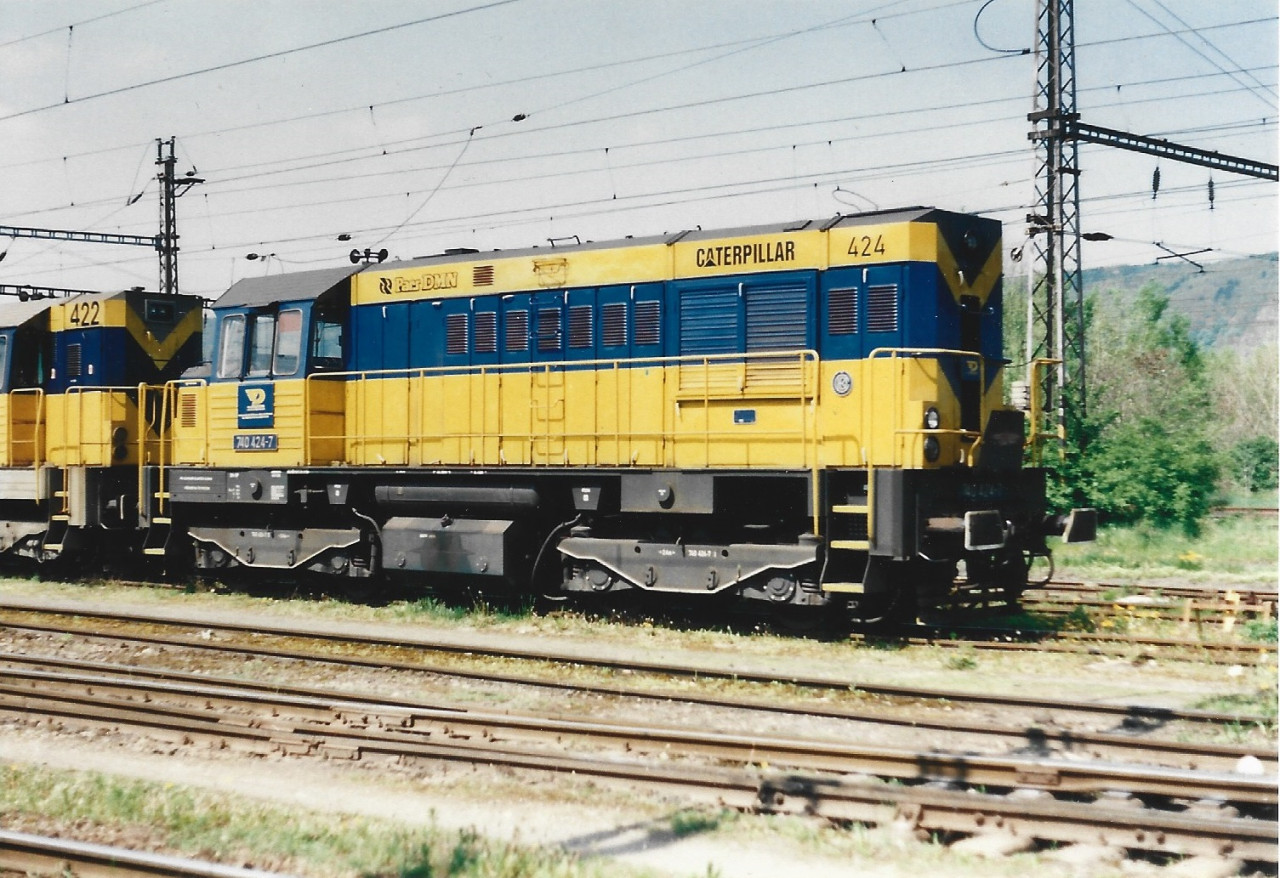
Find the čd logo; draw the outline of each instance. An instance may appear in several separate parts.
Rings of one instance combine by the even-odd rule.
[[[274,416],[274,385],[240,385],[238,395],[238,428],[257,428],[273,426]]]

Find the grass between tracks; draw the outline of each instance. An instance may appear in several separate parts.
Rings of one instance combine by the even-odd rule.
[[[137,849],[161,849],[185,857],[321,876],[403,876],[407,878],[493,878],[497,876],[525,876],[529,878],[594,878],[598,876],[640,874],[597,861],[587,861],[560,849],[527,847],[483,838],[476,832],[411,827],[373,818],[301,811],[185,787],[113,777],[93,772],[73,772],[17,765],[0,767],[0,822],[7,828],[39,834],[55,834]]]
[[[1190,582],[1224,585],[1254,585],[1276,587],[1280,558],[1277,523],[1275,519],[1239,517],[1208,520],[1198,537],[1190,538],[1178,530],[1161,530],[1148,527],[1102,528],[1095,542],[1056,546],[1054,550],[1055,575],[1064,579],[1079,579],[1106,582]]]

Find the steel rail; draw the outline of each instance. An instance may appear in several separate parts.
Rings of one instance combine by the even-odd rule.
[[[477,658],[506,658],[555,664],[632,671],[678,678],[715,679],[757,684],[787,684],[803,689],[860,693],[909,700],[989,704],[994,706],[1115,716],[1134,721],[1222,724],[1244,723],[1265,725],[1272,721],[1266,716],[1141,705],[1075,701],[1037,697],[908,687],[829,677],[758,671],[747,668],[721,668],[705,665],[665,663],[630,659],[612,659],[544,650],[501,648],[478,642],[439,642],[402,635],[394,638],[342,632],[172,618],[135,612],[126,615],[64,607],[51,608],[3,601],[0,609],[58,615],[70,614],[131,624],[151,624],[336,643],[431,651]],[[496,673],[421,663],[408,663],[260,646],[72,627],[71,633],[117,640],[138,640],[178,647],[346,665],[423,672],[517,684],[613,694],[636,694],[695,702],[699,696],[683,693],[658,693],[613,686],[594,686],[532,676]],[[54,633],[68,633],[67,627],[0,618],[0,626]]]
[[[1047,592],[1058,591],[1100,593],[1111,591],[1120,591],[1132,593],[1156,593],[1167,596],[1200,598],[1211,595],[1215,600],[1222,599],[1229,592],[1235,592],[1245,599],[1275,602],[1280,595],[1276,587],[1244,585],[1192,585],[1094,582],[1079,580],[1052,579],[1047,582],[1029,587],[1027,592],[1042,591]]]
[[[1219,798],[1229,802],[1273,806],[1277,803],[1276,777],[1038,757],[1030,758],[949,753],[778,737],[749,736],[591,721],[493,716],[471,721],[457,710],[409,710],[351,700],[245,693],[205,686],[140,682],[128,687],[143,698],[105,700],[100,685],[69,681],[77,691],[54,691],[58,674],[28,673],[29,687],[0,683],[0,711],[56,715],[71,721],[122,723],[177,732],[194,731],[247,743],[278,740],[281,735],[304,740],[319,738],[325,746],[402,755],[398,747],[415,745],[425,737],[465,738],[467,744],[449,743],[475,753],[472,761],[483,761],[490,748],[504,744],[502,735],[530,737],[562,746],[565,739],[620,748],[624,753],[653,752],[684,756],[691,754],[740,765],[766,764],[799,770],[866,774],[906,781],[948,781],[980,786],[1041,789],[1060,793],[1099,794],[1118,789],[1137,796]],[[267,715],[224,714],[211,719],[209,713],[246,703]],[[200,703],[199,708],[159,703],[163,696],[177,696]],[[359,725],[333,725],[348,715],[357,717]],[[307,714],[301,721],[289,715],[295,709]],[[117,680],[108,684],[116,689],[126,686]]]
[[[0,829],[0,869],[17,870],[27,874],[73,874],[82,878],[122,878],[141,875],[174,876],[178,878],[289,878],[284,874],[121,848],[60,838],[50,838]]]
[[[1030,651],[1119,655],[1126,648],[1176,650],[1173,654],[1162,654],[1163,659],[1229,664],[1239,664],[1247,660],[1264,661],[1277,654],[1276,644],[1234,642],[1104,634],[1088,632],[1058,632],[998,627],[917,624],[898,627],[886,627],[876,632],[865,632],[854,635],[868,641],[880,639],[938,647],[970,647],[985,650]]]
[[[1160,618],[1179,620],[1190,615],[1191,621],[1208,622],[1233,617],[1239,620],[1259,617],[1266,619],[1275,617],[1280,596],[1275,589],[1263,588],[1220,586],[1196,587],[1192,586],[1099,584],[1074,581],[1052,581],[1025,589],[1022,595],[1022,608],[1030,611],[1050,613],[1081,607],[1109,611],[1146,611],[1164,614]]]
[[[512,711],[495,714],[401,698],[354,698],[350,693],[309,687],[285,686],[186,673],[39,656],[22,656],[0,653],[9,680],[65,682],[102,692],[159,691],[167,681],[179,684],[206,697],[217,697],[229,690],[244,702],[253,694],[264,694],[268,705],[288,697],[296,707],[308,703],[321,720],[330,717],[408,715],[415,721],[445,722],[455,729],[464,725],[475,730],[507,728],[533,734],[559,729],[562,721],[574,719],[563,715],[533,715]],[[1160,765],[1198,770],[1231,771],[1251,756],[1266,773],[1277,773],[1277,754],[1274,748],[1203,744],[1154,739],[1139,734],[1141,724],[1130,734],[1095,733],[1033,726],[969,722],[957,716],[892,716],[881,712],[795,707],[792,712],[798,715],[846,720],[851,723],[936,730],[1010,741],[1041,757],[1056,752],[1093,759],[1114,758],[1148,763],[1163,759]],[[740,711],[759,710],[762,703],[737,700],[706,700],[708,704]],[[14,668],[13,664],[58,668],[75,672],[75,676]],[[348,705],[340,711],[331,705]]]
[[[1227,594],[1234,594],[1242,604],[1275,603],[1280,595],[1273,587],[1242,585],[1208,585],[1204,586],[1126,583],[1104,583],[1073,580],[1052,580],[1046,583],[1033,585],[1024,590],[1024,594],[1028,593],[1100,595],[1119,591],[1122,597],[1140,595],[1178,599],[1208,600],[1215,603],[1227,601]]]
[[[1180,599],[1176,598],[1165,599],[1149,598],[1140,595],[1112,600],[1083,596],[1057,598],[1049,596],[1028,599],[1024,596],[1019,608],[1028,614],[1050,617],[1059,617],[1081,610],[1111,617],[1120,616],[1136,616],[1157,621],[1181,622],[1185,617],[1188,622],[1201,624],[1220,623],[1229,618],[1242,622],[1255,618],[1267,619],[1275,617],[1275,607],[1271,604],[1216,602],[1197,602],[1189,598]]]
[[[1059,842],[1101,842],[1141,850],[1213,856],[1235,856],[1255,861],[1277,862],[1274,822],[1222,813],[1210,821],[1198,814],[1167,812],[1149,808],[1113,809],[1097,804],[1053,800],[1033,801],[970,791],[956,792],[926,787],[895,787],[873,782],[774,771],[690,766],[559,755],[473,742],[428,743],[386,730],[376,737],[353,730],[339,735],[330,730],[307,734],[285,728],[256,728],[203,720],[166,718],[156,720],[156,727],[182,735],[185,743],[194,735],[219,739],[230,736],[251,749],[265,747],[277,752],[355,759],[367,756],[405,763],[441,760],[479,762],[511,768],[557,772],[644,785],[738,809],[819,815],[830,819],[880,823],[896,820],[930,831],[978,833],[994,829]],[[919,765],[938,781],[976,783],[976,763],[961,762],[950,767],[928,753]],[[141,720],[145,705],[100,709],[94,721],[112,727]],[[58,715],[82,717],[80,705],[59,706],[35,696],[29,706]],[[1193,797],[1199,790],[1184,779],[1172,788]],[[5,711],[23,710],[21,705],[9,705]]]

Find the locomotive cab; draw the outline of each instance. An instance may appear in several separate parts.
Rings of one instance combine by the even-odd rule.
[[[155,521],[145,550],[181,563],[186,543],[170,539],[175,528],[193,543],[196,569],[206,570],[242,566],[271,570],[302,570],[314,566],[335,574],[352,568],[348,547],[363,544],[361,530],[351,527],[350,515],[332,521],[319,501],[326,496],[327,475],[318,475],[312,488],[292,485],[288,474],[304,467],[335,467],[343,464],[348,427],[347,352],[350,268],[241,280],[213,304],[212,360],[206,376],[188,376],[169,384],[169,394],[174,413],[171,465],[154,473]],[[360,559],[360,570],[368,571],[367,550]]]
[[[354,268],[243,280],[232,286],[214,305],[212,359],[207,377],[189,377],[174,384],[176,419],[172,460],[176,464],[291,466],[340,461],[343,453],[344,382],[316,380],[314,376],[340,372],[344,369],[348,278]]]

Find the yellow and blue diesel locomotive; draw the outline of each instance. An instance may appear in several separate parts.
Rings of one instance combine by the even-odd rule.
[[[137,555],[141,548],[141,467],[157,461],[168,430],[160,419],[164,385],[201,361],[201,299],[130,290],[106,294],[86,294],[67,299],[11,300],[0,305],[0,552],[45,563]]]
[[[163,408],[170,439],[140,473],[147,552],[191,559],[199,572],[504,584],[545,594],[634,592],[742,598],[764,606],[847,608],[861,619],[941,603],[958,587],[1022,589],[1031,557],[1048,554],[1048,534],[1089,539],[1093,517],[1079,510],[1068,520],[1046,515],[1043,471],[1023,466],[1024,416],[1003,404],[1001,225],[993,220],[925,207],[790,224],[486,253],[464,250],[396,263],[305,272],[238,281],[213,306],[213,355],[204,372],[169,383]]]

